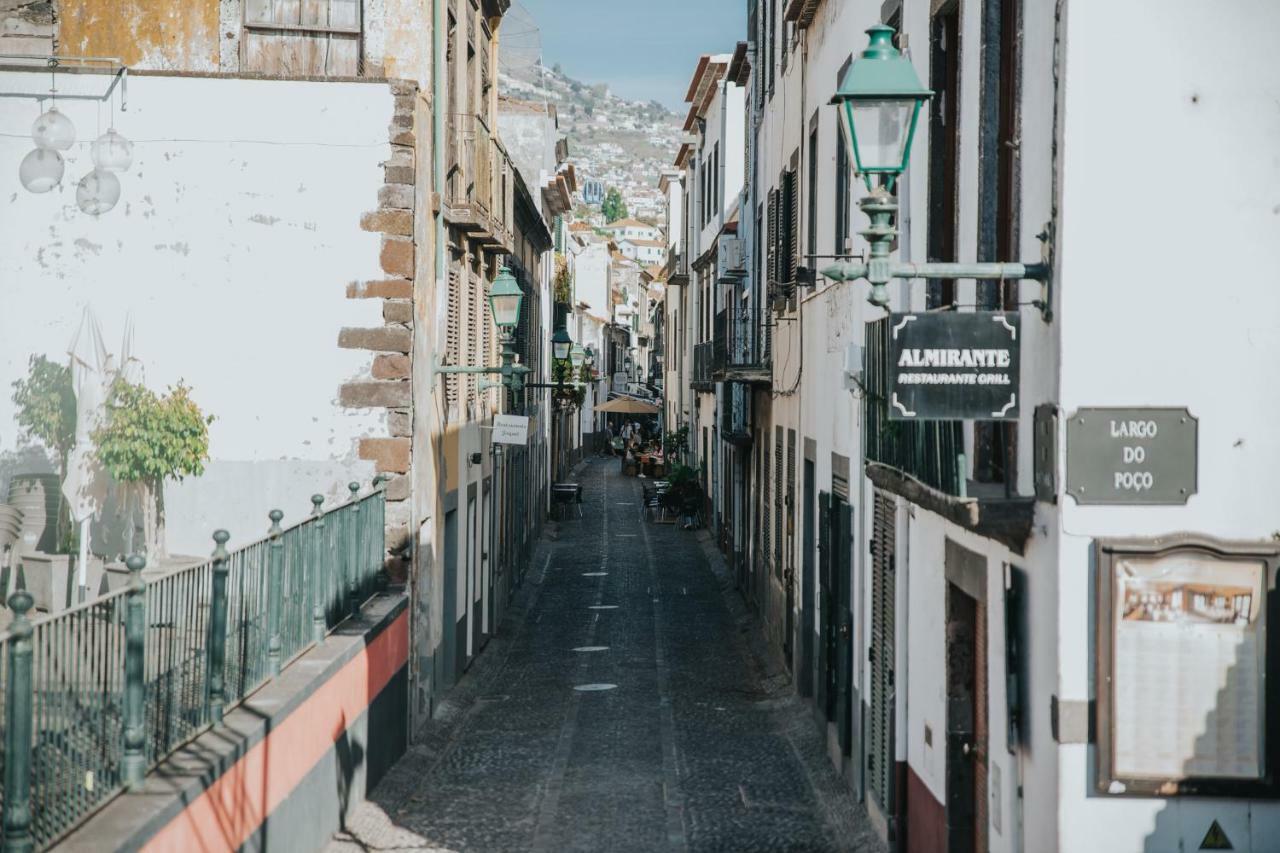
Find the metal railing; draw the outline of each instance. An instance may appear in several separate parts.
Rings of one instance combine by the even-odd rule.
[[[280,510],[270,512],[271,528],[264,538],[228,553],[226,531],[216,531],[214,556],[201,564],[147,580],[144,558],[128,558],[126,586],[47,619],[31,621],[32,596],[21,587],[8,599],[14,620],[0,636],[0,683],[3,694],[2,813],[5,851],[48,847],[120,792],[139,787],[148,771],[213,724],[351,614],[384,583],[385,493],[377,480],[373,491],[361,497],[354,482],[349,500],[324,512],[322,496],[312,497],[312,515],[282,530]]]
[[[693,345],[693,370],[691,376],[691,385],[705,389],[709,388],[714,385],[714,340]]]
[[[867,460],[891,466],[934,488],[951,495],[963,495],[964,437],[962,421],[920,421],[890,420],[888,407],[890,366],[889,327],[888,317],[867,324],[867,342],[865,351],[864,398]]]

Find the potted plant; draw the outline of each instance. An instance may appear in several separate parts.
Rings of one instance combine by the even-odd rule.
[[[164,540],[165,515],[163,489],[165,480],[201,475],[209,456],[209,425],[214,418],[205,415],[191,398],[189,388],[180,382],[161,397],[142,385],[121,379],[114,383],[107,398],[105,424],[93,432],[93,439],[100,462],[111,476],[128,490],[131,499],[125,503],[142,515],[143,544],[133,543],[131,549],[147,554],[152,565],[167,556]]]
[[[23,567],[27,587],[39,609],[52,613],[70,605],[76,567],[74,556],[78,550],[78,532],[71,522],[68,505],[61,493],[61,485],[67,476],[68,459],[75,442],[77,408],[70,368],[39,354],[29,358],[28,375],[14,383],[15,421],[25,437],[39,445],[55,467],[56,475],[37,473],[14,476],[8,495],[0,496],[0,500],[12,499],[24,514],[18,541],[4,544],[12,548],[8,575],[15,576],[19,562]]]
[[[28,439],[34,439],[53,455],[59,484],[66,478],[68,459],[75,442],[76,416],[76,402],[70,368],[52,361],[41,354],[30,357],[27,377],[13,383],[17,426]],[[70,523],[67,506],[59,491],[58,496],[49,502],[56,506],[52,529],[41,538],[40,547],[49,552],[74,550],[74,532]]]

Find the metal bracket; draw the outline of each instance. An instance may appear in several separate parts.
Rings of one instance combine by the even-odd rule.
[[[105,71],[111,74],[111,80],[105,92],[100,95],[82,94],[58,94],[55,90],[32,93],[24,92],[0,92],[0,97],[20,98],[41,101],[55,97],[64,100],[108,101],[118,85],[121,93],[121,112],[127,111],[128,97],[127,93],[128,69],[118,57],[53,56],[35,56],[19,54],[0,54],[0,64],[15,63],[33,72],[47,71],[55,75],[60,71],[67,74],[70,70],[62,67],[69,63],[75,64],[75,72]],[[107,65],[105,69],[96,68],[94,64]]]

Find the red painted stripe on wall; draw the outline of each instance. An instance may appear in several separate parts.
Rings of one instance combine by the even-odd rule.
[[[241,759],[144,845],[146,853],[237,850],[256,832],[266,818],[326,755],[352,722],[359,717],[400,669],[407,664],[409,645],[408,613],[403,613],[352,660],[302,703],[264,739],[252,747]]]

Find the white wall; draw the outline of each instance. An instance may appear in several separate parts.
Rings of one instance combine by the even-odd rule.
[[[1280,296],[1273,273],[1280,265],[1280,167],[1276,140],[1280,138],[1280,68],[1273,55],[1280,32],[1280,6],[1258,0],[1235,0],[1209,7],[1187,0],[1166,3],[1154,28],[1145,5],[1131,0],[1100,7],[1076,4],[1067,18],[1060,245],[1061,405],[1066,414],[1082,406],[1186,406],[1199,420],[1198,491],[1183,507],[1106,509],[1062,500],[1060,560],[1061,691],[1069,699],[1089,697],[1092,665],[1088,649],[1090,541],[1099,536],[1150,536],[1188,530],[1224,538],[1268,541],[1279,526],[1280,498],[1274,479],[1280,468],[1280,404],[1271,375],[1280,358]],[[1273,850],[1280,835],[1280,805],[1209,800],[1106,799],[1083,796],[1092,784],[1091,751],[1072,745],[1063,751],[1062,850],[1196,848],[1216,816],[1237,850]],[[1102,28],[1129,33],[1128,59],[1106,50]],[[1221,43],[1228,55],[1203,49]]]
[[[110,348],[116,351],[126,315],[132,316],[148,385],[159,390],[182,379],[199,405],[216,419],[210,429],[212,460],[205,475],[167,488],[170,550],[179,553],[207,554],[215,526],[230,529],[234,544],[264,533],[270,508],[283,508],[288,522],[307,511],[313,491],[338,498],[351,478],[367,483],[373,468],[354,457],[359,436],[384,430],[376,412],[343,410],[336,403],[339,384],[367,372],[371,353],[336,346],[341,326],[381,326],[380,301],[346,299],[347,282],[379,277],[379,235],[360,231],[360,213],[376,208],[393,99],[386,85],[135,76],[129,80],[129,111],[118,116],[117,129],[135,142],[135,163],[123,177],[119,207],[95,220],[75,207],[75,181],[89,169],[88,145],[108,113],[93,102],[60,102],[79,130],[62,187],[46,195],[31,195],[17,183],[18,162],[32,146],[26,135],[37,110],[30,100],[0,98],[0,195],[5,201],[0,251],[0,389],[24,374],[28,357],[37,352],[61,360],[86,304],[98,313]],[[0,74],[0,92],[36,91],[48,86],[46,74]],[[8,392],[0,394],[0,453],[15,447],[14,411]],[[60,90],[102,91],[104,77],[65,74]]]

